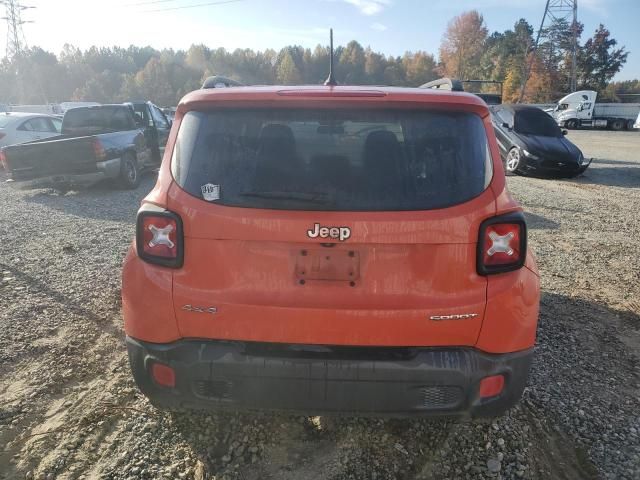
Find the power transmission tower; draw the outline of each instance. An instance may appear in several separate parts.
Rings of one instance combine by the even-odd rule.
[[[17,0],[0,0],[0,5],[5,5],[6,16],[1,18],[7,22],[7,32],[6,55],[7,59],[12,59],[16,57],[20,57],[26,46],[26,41],[22,27],[23,24],[32,22],[22,20],[21,14],[25,10],[33,7],[21,5]]]
[[[18,102],[24,97],[24,86],[22,80],[22,59],[24,51],[26,48],[26,41],[22,27],[23,24],[32,22],[23,20],[21,15],[24,10],[35,7],[26,6],[19,3],[18,0],[0,0],[0,5],[5,5],[6,16],[1,19],[6,20],[7,26],[6,56],[8,60],[15,62],[16,70],[16,81]]]
[[[577,91],[577,53],[578,47],[577,40],[578,32],[577,9],[577,0],[547,0],[544,13],[529,60],[527,64],[526,72],[522,83],[521,90],[518,102],[522,102],[534,59],[537,53],[541,37],[545,37],[545,31],[554,24],[565,22],[570,23],[572,37],[570,55],[571,55],[570,88],[571,92]]]

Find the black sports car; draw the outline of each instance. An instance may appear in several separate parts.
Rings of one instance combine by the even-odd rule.
[[[536,107],[521,105],[503,105],[491,106],[491,114],[495,132],[503,162],[508,173],[527,175],[574,177],[584,172],[589,166],[591,159],[586,159],[578,147],[564,137],[566,131],[561,131],[554,119],[542,110]]]

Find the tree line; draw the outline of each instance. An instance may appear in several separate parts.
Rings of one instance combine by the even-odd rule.
[[[0,66],[0,103],[51,103],[69,100],[107,102],[118,102],[135,99],[149,99],[160,105],[175,105],[184,94],[198,88],[206,77],[216,74],[227,76],[248,84],[321,84],[328,75],[329,56],[328,47],[319,45],[312,49],[294,45],[275,50],[256,51],[249,49],[229,50],[194,44],[188,50],[156,49],[149,47],[92,47],[84,51],[66,44],[58,56],[39,47],[32,47],[16,58],[3,60]],[[397,56],[384,55],[353,40],[335,49],[335,71],[338,82],[342,84],[417,86],[441,76],[450,76],[455,78],[503,81],[505,101],[516,101],[529,61],[532,67],[524,101],[540,103],[551,101],[569,91],[571,26],[561,21],[551,26],[544,37],[549,39],[533,52],[534,28],[524,19],[517,20],[512,29],[490,34],[480,13],[471,10],[451,19],[439,49],[439,62],[432,53],[420,50]],[[595,89],[608,99],[615,100],[616,85],[610,81],[622,69],[628,54],[624,47],[619,47],[603,24],[578,47],[578,88]],[[640,81],[635,80],[623,84],[627,93],[640,93]],[[582,36],[583,25],[578,25],[578,33]]]

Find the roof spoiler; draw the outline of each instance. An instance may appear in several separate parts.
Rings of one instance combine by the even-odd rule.
[[[458,80],[445,77],[439,79],[428,82],[420,86],[419,88],[432,89],[439,89],[452,91],[463,92],[464,90],[462,82]]]
[[[201,88],[204,89],[215,88],[219,88],[240,87],[245,85],[235,80],[219,75],[215,75],[207,78],[204,82]]]

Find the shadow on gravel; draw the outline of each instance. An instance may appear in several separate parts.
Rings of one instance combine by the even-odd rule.
[[[309,417],[272,413],[209,413],[195,411],[187,413],[171,413],[173,425],[198,458],[203,475],[195,478],[223,478],[249,480],[272,478],[282,480],[310,480],[378,478],[411,478],[431,467],[431,461],[440,449],[447,448],[456,435],[457,421],[446,419],[382,419],[351,417]]]
[[[0,270],[7,271],[21,284],[27,285],[29,289],[28,295],[35,296],[36,292],[42,294],[52,301],[63,307],[67,312],[88,320],[100,326],[100,330],[120,340],[123,336],[123,332],[104,317],[97,315],[93,312],[79,304],[67,296],[51,288],[40,280],[8,264],[0,263]],[[119,309],[119,305],[114,304],[114,310]]]
[[[592,167],[594,165],[602,164],[619,165],[630,165],[640,167],[640,160],[635,162],[631,161],[618,160],[614,159],[607,159],[595,158],[592,163]]]
[[[559,223],[542,216],[528,212],[524,213],[527,223],[527,227],[531,229],[537,229],[554,230],[559,228]]]
[[[577,184],[587,184],[628,188],[636,188],[640,187],[640,164],[636,167],[623,166],[619,167],[606,167],[590,166],[585,173],[578,177],[573,179],[567,179],[563,182]]]
[[[141,201],[154,186],[157,174],[149,173],[144,175],[140,184],[136,190],[121,190],[108,182],[104,182],[83,190],[72,191],[65,193],[58,192],[52,189],[39,190],[24,197],[24,201],[34,203],[79,217],[133,224]]]
[[[546,478],[595,478],[594,464],[605,478],[640,478],[640,438],[637,434],[637,413],[640,409],[640,364],[637,354],[640,344],[640,316],[637,310],[617,310],[587,298],[574,297],[543,291],[535,359],[531,371],[525,403],[531,406],[535,416],[545,419],[546,430],[566,434],[574,440],[572,448],[576,450],[575,465],[578,474],[561,477],[551,475]],[[549,458],[554,457],[561,462],[568,448],[549,439],[545,450],[543,443],[536,447]],[[584,449],[586,453],[580,455],[580,449]]]

